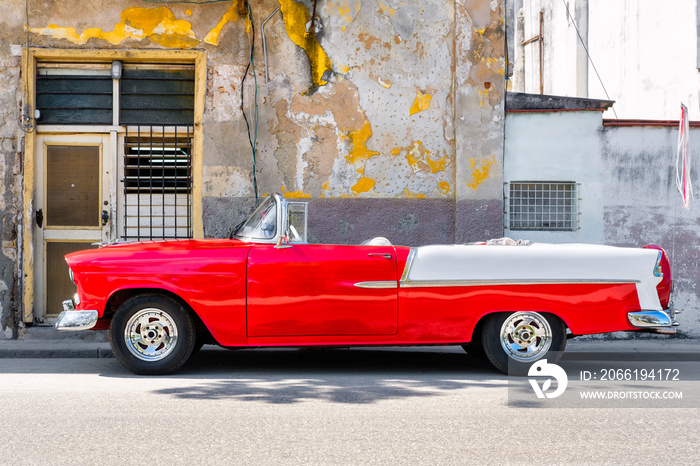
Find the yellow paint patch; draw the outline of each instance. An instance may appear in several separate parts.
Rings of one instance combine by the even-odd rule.
[[[413,104],[410,109],[410,116],[420,112],[428,109],[433,95],[423,93],[418,89],[416,97]]]
[[[489,178],[491,169],[496,165],[496,159],[494,155],[478,159],[470,158],[470,167],[472,171],[472,179],[470,183],[466,183],[468,187],[474,190],[477,190],[479,185]]]
[[[361,129],[349,132],[341,136],[344,139],[350,141],[351,148],[346,158],[349,164],[353,164],[359,160],[368,159],[373,156],[379,154],[379,152],[367,149],[366,144],[368,140],[372,135],[372,131],[369,121],[366,121]]]
[[[191,49],[199,43],[192,29],[192,24],[185,20],[178,20],[168,8],[164,7],[151,9],[134,7],[123,10],[121,14],[121,22],[115,25],[113,31],[105,32],[99,28],[87,28],[80,35],[73,27],[63,27],[52,24],[44,28],[28,28],[31,33],[42,35],[47,35],[57,39],[65,39],[74,44],[83,45],[91,39],[100,39],[116,45],[128,39],[142,40],[146,38],[165,47]]]
[[[373,188],[375,184],[375,182],[372,178],[363,177],[350,189],[357,194],[359,194],[367,192]]]
[[[280,188],[285,198],[312,198],[311,194],[307,194],[300,190],[292,191],[288,191],[284,186]]]
[[[393,9],[382,3],[379,6],[380,9],[382,13],[387,14],[387,13],[393,16],[395,12],[394,9]]]
[[[223,14],[221,21],[217,25],[217,26],[210,31],[205,38],[204,41],[206,43],[217,46],[218,44],[218,40],[223,28],[227,23],[232,22],[236,22],[240,18],[238,5],[234,4]]]
[[[312,80],[315,86],[322,86],[328,83],[322,78],[327,71],[332,71],[332,63],[321,46],[317,39],[314,31],[306,32],[306,24],[310,22],[311,16],[306,6],[293,0],[280,0],[280,4],[286,31],[291,40],[305,51],[310,61]]]
[[[185,10],[185,14],[189,16],[192,16],[192,10],[188,8],[188,9]]]
[[[448,182],[444,181],[440,182],[439,181],[438,185],[443,192],[442,195],[445,195],[449,193],[450,189],[450,185]]]
[[[329,2],[327,4],[329,14],[335,13],[340,17],[343,22],[348,23],[352,22],[354,18],[353,11],[355,15],[359,12],[360,8],[360,0],[357,0],[353,8],[349,4],[348,0],[341,0],[343,1]],[[341,26],[341,30],[345,31],[345,26]]]
[[[447,156],[437,159],[432,159],[430,156],[431,152],[425,148],[421,141],[415,141],[413,145],[403,148],[396,148],[392,150],[392,155],[397,155],[402,152],[406,151],[406,159],[414,172],[424,171],[428,171],[432,173],[437,173],[444,170],[449,160]]]
[[[404,197],[414,199],[422,199],[426,197],[424,194],[411,192],[406,188],[404,193]]]

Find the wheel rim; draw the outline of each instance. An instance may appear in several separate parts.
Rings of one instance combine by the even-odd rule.
[[[547,320],[542,315],[532,312],[518,312],[509,316],[503,324],[501,328],[501,344],[506,353],[512,358],[516,360],[525,362],[534,361],[546,354],[550,347],[552,342],[552,330]]]
[[[141,309],[129,319],[125,328],[124,335],[126,346],[130,353],[139,359],[145,361],[158,361],[164,359],[175,349],[178,339],[178,330],[173,318],[168,313],[156,308]]]

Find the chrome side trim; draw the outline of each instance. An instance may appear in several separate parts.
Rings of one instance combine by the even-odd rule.
[[[670,327],[674,326],[674,321],[669,313],[664,311],[646,310],[631,312],[628,313],[628,319],[631,325],[639,328],[662,327]]]
[[[97,310],[81,310],[77,311],[74,310],[70,311],[64,311],[60,313],[54,325],[56,330],[69,331],[74,331],[91,329],[96,325],[98,318],[98,314]]]
[[[365,282],[358,282],[353,285],[358,288],[375,289],[395,289],[399,287],[396,281],[369,281]]]
[[[414,281],[401,279],[400,288],[450,287],[461,287],[511,285],[535,285],[550,284],[554,285],[577,284],[635,284],[641,282],[638,280],[609,280],[587,279],[514,279],[492,280],[432,280]]]
[[[401,277],[401,282],[407,282],[409,273],[416,254],[416,248],[411,248],[407,259],[403,273]]]

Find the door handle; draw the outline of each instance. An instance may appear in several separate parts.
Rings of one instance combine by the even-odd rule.
[[[386,259],[391,259],[392,257],[392,255],[388,253],[369,253],[368,256],[380,256],[385,258]]]
[[[102,226],[106,226],[106,225],[110,218],[109,214],[105,209],[104,211],[103,209],[101,218],[102,220]]]

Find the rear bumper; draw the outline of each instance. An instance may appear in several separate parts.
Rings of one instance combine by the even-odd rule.
[[[681,324],[676,321],[675,317],[680,311],[673,308],[672,302],[668,310],[663,310],[659,311],[653,310],[645,310],[628,313],[628,319],[631,325],[640,329],[646,330],[657,333],[670,334],[676,334],[676,328]]]
[[[74,306],[72,300],[62,302],[64,311],[60,313],[54,325],[56,330],[71,331],[85,330],[93,328],[96,324],[98,319],[98,314],[97,310],[74,310]]]

